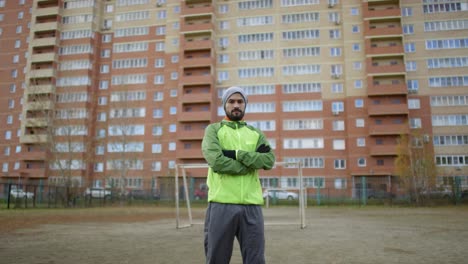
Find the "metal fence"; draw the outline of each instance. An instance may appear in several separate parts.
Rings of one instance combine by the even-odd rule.
[[[5,183],[0,183],[0,208],[57,208],[80,207],[112,206],[116,205],[123,206],[157,204],[163,203],[168,205],[175,204],[175,184],[174,177],[160,177],[156,188],[125,189],[115,188],[104,189],[85,187],[69,187],[45,185]],[[379,179],[357,179],[354,183],[345,184],[341,183],[335,179],[327,179],[310,186],[306,186],[305,191],[306,199],[308,206],[340,204],[362,205],[379,204],[389,205],[396,204],[415,204],[414,198],[404,192],[397,183]],[[441,205],[468,204],[468,191],[464,190],[453,181],[452,185],[437,188],[421,195],[424,205]],[[207,193],[206,178],[188,177],[188,196],[191,201],[197,203],[206,203]],[[278,197],[273,197],[269,205],[285,205],[298,203],[297,199],[283,201]],[[297,188],[278,185],[269,187],[277,187],[298,194]],[[184,186],[179,186],[179,198],[183,202],[185,198]]]

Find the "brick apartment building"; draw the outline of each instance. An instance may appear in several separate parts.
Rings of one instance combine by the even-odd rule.
[[[327,184],[328,188],[344,188],[356,185],[363,176],[384,182],[377,187],[393,191],[397,181],[394,168],[398,136],[416,131],[434,154],[440,183],[444,182],[444,176],[461,176],[463,186],[468,184],[468,3],[464,0],[221,0],[0,0],[0,117],[1,181],[44,184],[61,182],[67,176],[83,186],[105,186],[119,183],[124,177],[126,187],[136,189],[158,188],[164,177],[174,175],[176,164],[205,163],[200,149],[205,126],[224,117],[219,98],[224,88],[234,85],[243,87],[249,94],[246,121],[262,129],[274,147],[278,161],[302,162],[304,178],[309,187]],[[278,167],[262,174],[262,186],[297,187],[296,168]],[[204,181],[205,169],[193,169],[188,172],[197,184]]]

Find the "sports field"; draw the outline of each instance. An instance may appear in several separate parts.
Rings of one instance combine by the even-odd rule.
[[[204,263],[203,244],[203,227],[197,224],[190,228],[175,229],[175,210],[170,207],[149,207],[98,208],[86,209],[26,209],[0,210],[0,263],[11,264],[63,264],[94,263],[98,264],[123,263],[141,264],[152,263]],[[266,256],[268,264],[333,263],[468,263],[468,206],[426,208],[364,207],[336,207],[310,207],[306,209],[307,225],[306,229],[300,229],[298,224],[280,225],[266,225]],[[263,209],[267,223],[285,220],[297,220],[297,207]],[[201,222],[205,210],[198,207],[193,213],[195,222]],[[242,263],[237,245],[234,250],[231,263]]]

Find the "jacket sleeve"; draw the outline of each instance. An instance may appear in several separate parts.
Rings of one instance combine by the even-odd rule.
[[[272,149],[267,153],[251,152],[240,150],[237,151],[236,159],[249,168],[257,170],[260,169],[270,170],[274,166],[275,160],[275,155]],[[257,147],[263,144],[268,145],[269,144],[264,135],[261,131],[257,130],[260,135],[259,139],[257,143]]]
[[[240,162],[224,156],[219,141],[217,134],[217,124],[213,124],[206,127],[204,137],[202,143],[202,149],[203,155],[209,166],[215,172],[219,174],[244,175],[249,173],[253,170]]]

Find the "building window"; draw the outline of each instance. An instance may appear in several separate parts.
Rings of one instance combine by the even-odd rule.
[[[417,65],[416,61],[406,61],[406,71],[416,71],[417,69]]]
[[[403,32],[405,35],[409,35],[414,34],[414,25],[410,24],[412,25],[403,25]]]
[[[357,163],[358,166],[361,167],[365,167],[366,165],[366,159],[362,157],[360,158],[358,158]]]
[[[333,149],[336,150],[345,150],[345,140],[343,139],[334,139],[333,142]]]
[[[360,31],[360,29],[358,25],[352,25],[352,32],[355,33],[359,33]]]
[[[363,108],[364,104],[364,100],[362,99],[355,99],[355,107],[358,108]]]
[[[356,119],[356,127],[364,127],[365,125],[365,120],[361,118],[357,118],[359,119]]]
[[[152,153],[161,153],[162,148],[161,145],[162,144],[152,144]]]
[[[361,49],[361,45],[358,43],[353,43],[352,46],[352,50],[356,52],[360,51]]]
[[[410,118],[410,128],[415,129],[422,128],[422,123],[421,118]]]
[[[175,133],[177,129],[177,125],[175,124],[170,124],[169,127],[169,132],[174,133]]]
[[[408,99],[408,108],[411,109],[420,109],[420,99]]]
[[[344,112],[344,102],[332,102],[332,111],[335,112]]]
[[[329,35],[330,39],[339,39],[341,38],[341,34],[340,30],[336,29],[331,29],[333,30],[329,30]]]
[[[168,150],[171,151],[175,151],[176,149],[176,143],[174,142],[169,142],[168,146]]]
[[[334,57],[341,56],[342,54],[342,48],[337,47],[334,47],[330,48],[330,56]]]
[[[416,51],[415,48],[415,43],[405,43],[404,48],[405,52],[408,53],[414,53]]]
[[[335,159],[334,162],[334,168],[337,169],[346,169],[346,160],[342,159]]]
[[[107,80],[103,80],[101,81],[100,81],[99,85],[99,89],[103,90],[107,90],[109,86],[109,81]]]
[[[344,131],[345,129],[345,122],[342,120],[334,120],[332,123],[332,129],[335,131]]]
[[[219,13],[224,14],[228,12],[229,10],[229,6],[226,4],[221,4],[218,9],[219,11]]]
[[[359,89],[363,88],[363,84],[362,80],[355,80],[354,83],[354,88]]]
[[[343,84],[341,83],[332,83],[331,88],[331,92],[334,93],[343,93]]]
[[[154,92],[153,97],[153,101],[162,101],[164,97],[164,93],[162,92]]]
[[[402,16],[406,17],[407,16],[412,16],[413,14],[413,8],[411,7],[404,7],[400,10],[402,11]]]
[[[153,118],[162,118],[163,116],[163,110],[161,109],[153,109]]]
[[[152,162],[152,165],[151,170],[154,171],[161,171],[161,162],[159,161],[155,161],[157,162]]]
[[[365,138],[357,138],[356,141],[356,145],[359,147],[364,147],[366,146],[366,142]]]

